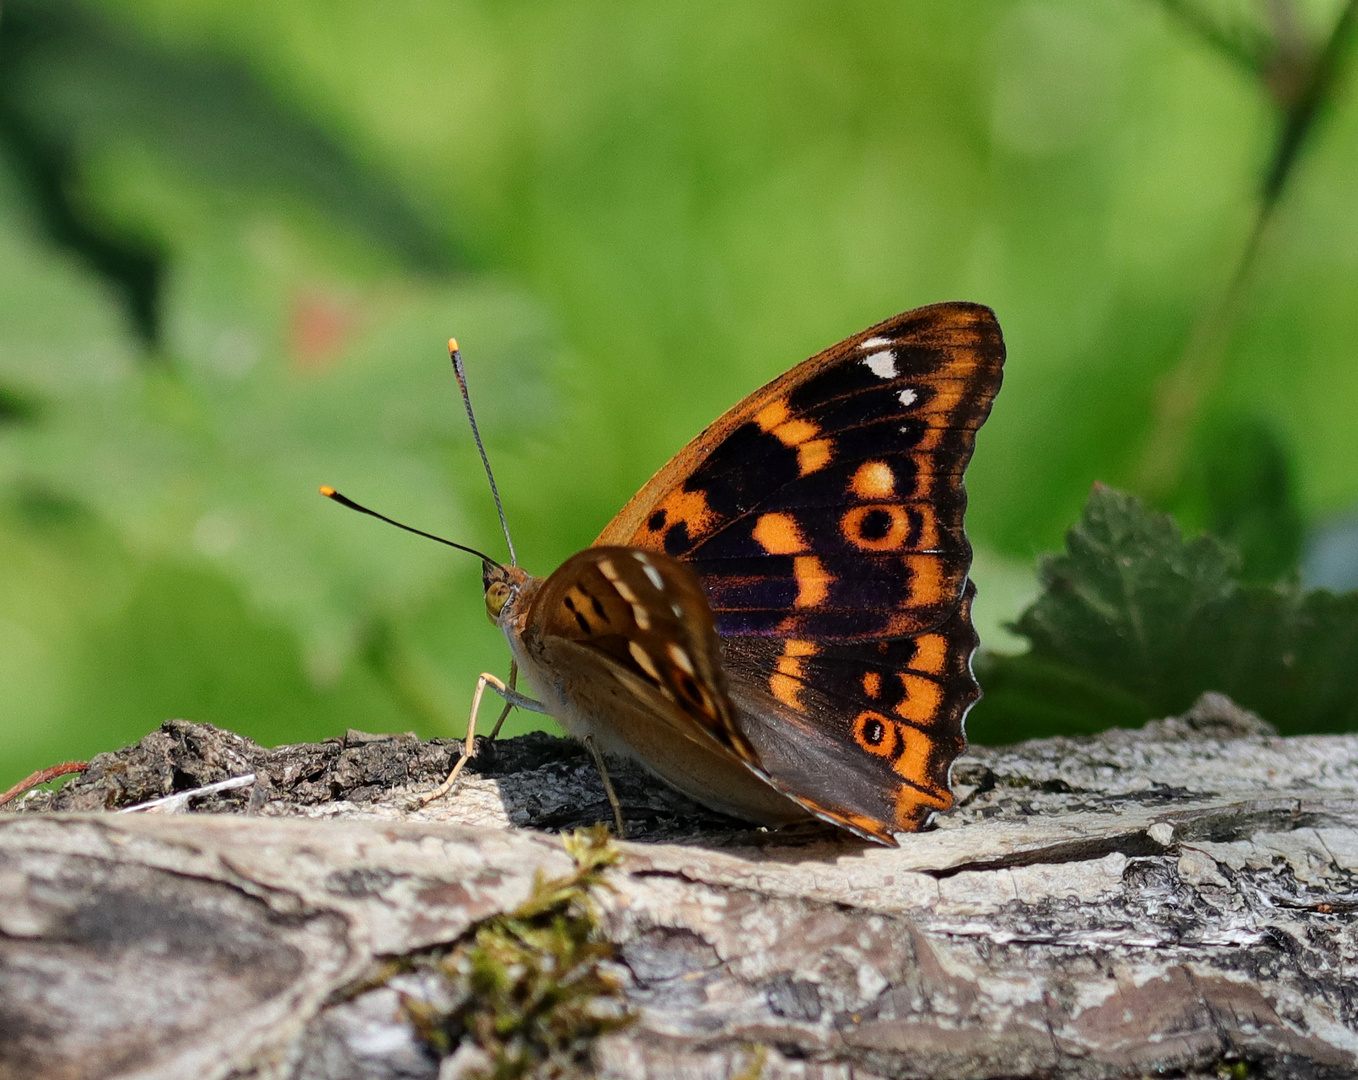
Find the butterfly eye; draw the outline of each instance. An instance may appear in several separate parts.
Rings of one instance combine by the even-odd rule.
[[[497,623],[499,616],[510,598],[511,590],[509,585],[501,580],[492,583],[486,588],[485,597],[488,616],[493,623]]]

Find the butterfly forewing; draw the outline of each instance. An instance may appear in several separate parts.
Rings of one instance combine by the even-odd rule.
[[[1004,352],[998,326],[988,309],[968,304],[944,304],[911,312],[869,329],[807,361],[736,406],[689,445],[638,494],[598,540],[665,551],[691,565],[704,581],[721,634],[854,639],[917,633],[938,624],[957,608],[971,555],[961,524],[966,500],[961,477],[1000,381]]]
[[[976,304],[952,303],[917,309],[868,329],[800,365],[741,402],[700,435],[644,487],[596,541],[666,553],[694,569],[712,606],[740,731],[752,751],[751,764],[814,812],[885,843],[894,831],[918,828],[932,811],[950,805],[947,770],[962,747],[964,714],[980,693],[969,666],[976,642],[971,625],[963,473],[1001,380],[1005,346],[992,312]]]

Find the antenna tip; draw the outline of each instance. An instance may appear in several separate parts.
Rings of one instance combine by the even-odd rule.
[[[459,346],[456,338],[450,338],[448,342],[448,347],[450,354],[459,352]]]
[[[323,485],[319,487],[319,493],[328,498],[332,498],[337,494],[336,489],[327,485]]]

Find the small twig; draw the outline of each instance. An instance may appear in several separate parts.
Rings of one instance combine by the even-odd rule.
[[[1263,187],[1263,202],[1266,213],[1276,203],[1293,171],[1303,145],[1314,130],[1318,115],[1330,98],[1333,89],[1342,74],[1347,51],[1358,20],[1358,0],[1350,0],[1341,11],[1325,41],[1315,53],[1308,70],[1303,72],[1294,99],[1285,103],[1285,119]]]
[[[198,788],[180,792],[121,809],[119,813],[146,812],[169,813],[184,811],[192,799],[250,786],[256,782],[256,775],[251,773],[221,781]]]
[[[90,763],[82,761],[71,761],[62,763],[39,770],[19,782],[0,795],[0,806],[4,805],[15,798],[33,788],[55,778],[66,775],[84,772]]]

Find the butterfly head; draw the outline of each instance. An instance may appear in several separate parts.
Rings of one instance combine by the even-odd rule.
[[[518,566],[505,566],[485,560],[483,564],[483,584],[487,613],[493,625],[502,626],[520,612],[521,607],[520,600],[533,577]]]

